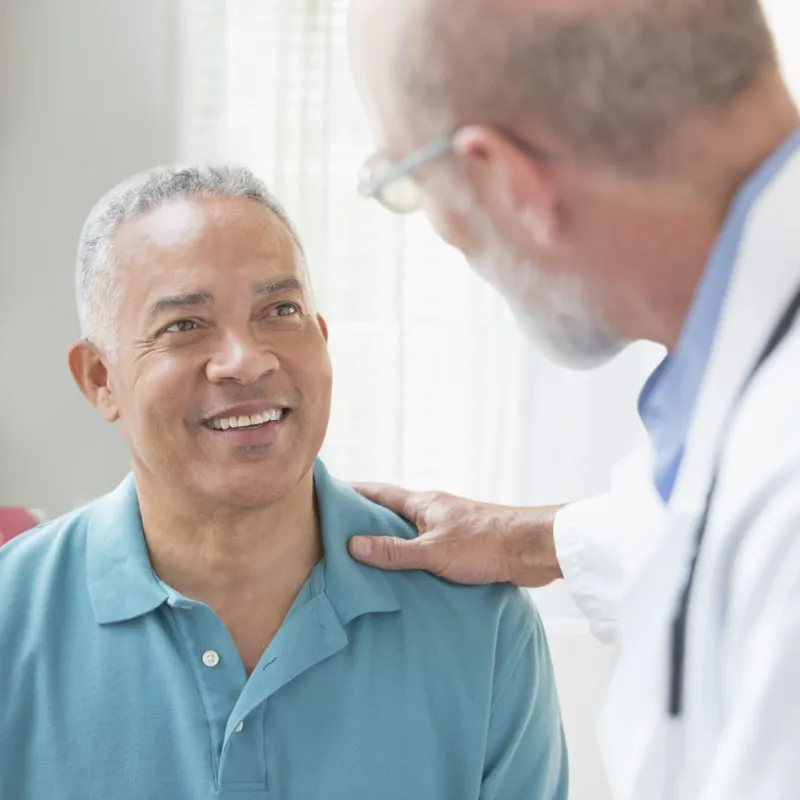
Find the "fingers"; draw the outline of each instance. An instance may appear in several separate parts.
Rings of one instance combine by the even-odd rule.
[[[419,509],[418,503],[414,499],[416,494],[395,485],[379,483],[355,483],[353,488],[369,500],[385,507],[416,525],[416,519]]]
[[[420,540],[407,540],[389,537],[354,536],[349,540],[349,552],[354,558],[370,566],[388,570],[434,570],[434,564],[431,559],[426,557],[426,550],[420,547]]]

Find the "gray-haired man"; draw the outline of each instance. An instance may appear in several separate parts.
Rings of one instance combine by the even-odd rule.
[[[510,586],[459,587],[422,572],[388,576],[349,558],[346,541],[361,530],[410,537],[408,524],[333,480],[317,457],[328,424],[332,379],[325,321],[317,314],[297,233],[262,182],[245,169],[197,167],[155,170],[124,182],[99,202],[84,226],[78,257],[78,299],[84,337],[70,350],[70,367],[81,391],[107,421],[121,423],[134,473],[113,492],[0,548],[0,798],[12,800],[143,800],[364,798],[567,799],[568,772],[558,704],[544,631],[526,595]],[[446,677],[459,668],[462,681]]]

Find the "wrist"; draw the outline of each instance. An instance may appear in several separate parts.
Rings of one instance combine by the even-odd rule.
[[[507,540],[508,547],[507,560],[508,581],[520,587],[538,588],[547,585],[563,577],[557,556],[554,535],[555,519],[557,512],[564,506],[545,506],[532,508],[517,508],[509,524]]]

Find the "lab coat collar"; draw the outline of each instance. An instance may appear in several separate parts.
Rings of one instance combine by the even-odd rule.
[[[669,506],[672,511],[682,516],[695,517],[701,513],[705,503],[720,442],[725,433],[725,424],[742,388],[777,322],[800,283],[800,267],[796,258],[800,250],[800,229],[786,217],[800,206],[800,152],[795,152],[754,205],[746,226],[722,311],[711,354],[689,429],[688,445]]]

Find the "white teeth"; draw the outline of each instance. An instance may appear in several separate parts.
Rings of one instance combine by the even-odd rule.
[[[215,419],[210,422],[211,427],[217,430],[223,430],[257,426],[269,422],[274,422],[280,420],[283,413],[281,409],[272,409],[263,412],[248,416],[243,415],[220,419]]]

